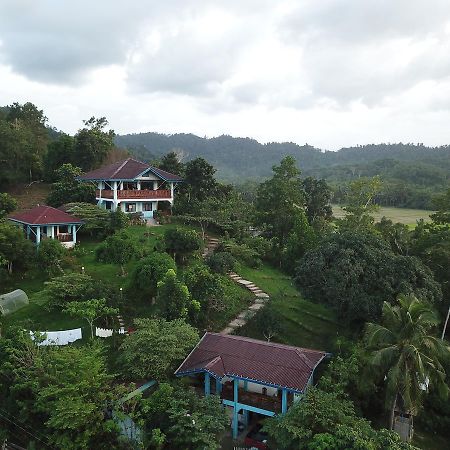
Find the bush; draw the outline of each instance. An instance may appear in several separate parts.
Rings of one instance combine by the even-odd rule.
[[[17,202],[15,198],[6,193],[0,193],[0,218],[1,218],[14,211],[17,207]]]
[[[176,261],[178,256],[180,256],[182,261],[184,261],[186,257],[201,248],[201,239],[195,231],[191,230],[186,230],[179,228],[171,228],[166,231],[164,235],[164,239],[166,251],[172,254]]]
[[[259,255],[257,251],[245,244],[238,244],[235,240],[230,239],[222,243],[220,249],[222,251],[230,253],[233,257],[247,265],[253,268],[257,268],[261,266],[262,262]]]
[[[50,274],[58,273],[62,273],[63,271],[61,264],[62,261],[67,252],[64,246],[58,241],[54,239],[44,239],[40,244],[38,250],[38,261],[43,268]]]
[[[169,269],[176,270],[176,266],[172,257],[166,253],[153,252],[144,259],[140,261],[134,270],[131,275],[129,284],[126,290],[134,297],[140,300],[149,300],[157,295],[157,283],[162,280]]]
[[[232,254],[227,252],[215,252],[207,258],[207,263],[211,270],[216,273],[225,274],[229,272],[234,270],[236,265],[236,261]]]
[[[76,273],[70,273],[53,279],[45,283],[44,293],[48,300],[47,307],[50,309],[64,309],[67,303],[74,301],[81,301],[88,300],[95,298],[112,297],[109,289],[101,282],[92,279],[89,275]]]

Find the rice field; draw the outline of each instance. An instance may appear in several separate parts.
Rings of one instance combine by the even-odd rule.
[[[422,219],[425,221],[430,221],[430,214],[433,214],[433,211],[424,210],[416,209],[400,208],[392,207],[380,207],[373,215],[376,221],[380,221],[383,216],[395,222],[401,223],[407,225],[415,225],[418,220]],[[333,215],[337,218],[341,218],[344,216],[344,212],[341,207],[337,205],[333,205]]]

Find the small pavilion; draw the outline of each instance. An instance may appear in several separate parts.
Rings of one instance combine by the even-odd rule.
[[[8,219],[22,227],[25,233],[27,238],[33,241],[38,246],[42,240],[47,238],[56,239],[67,248],[73,247],[77,241],[77,232],[83,224],[83,221],[60,210],[49,206],[41,205],[29,210],[8,216]]]
[[[239,420],[248,425],[249,413],[272,417],[277,414],[285,414],[293,403],[300,400],[313,381],[315,369],[328,354],[326,352],[301,348],[257,340],[245,337],[207,332],[175,372],[176,376],[189,376],[203,383],[206,397],[212,393],[219,395],[223,405],[230,409],[232,417],[232,430],[233,438],[237,438]],[[215,379],[215,383],[211,383],[211,379]]]

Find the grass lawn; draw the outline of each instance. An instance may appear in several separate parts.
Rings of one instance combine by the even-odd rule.
[[[412,444],[423,450],[448,450],[449,446],[449,441],[447,436],[438,435],[429,433],[422,430],[416,427],[414,431],[413,441]]]
[[[41,292],[44,288],[44,282],[49,279],[44,272],[36,269],[30,271],[23,276],[14,276],[7,287],[7,291],[18,289],[24,290],[29,297],[30,305],[2,319],[6,325],[26,325],[28,329],[53,331],[74,328],[84,325],[84,322],[61,312],[49,311],[45,308],[46,299]],[[81,271],[81,267],[85,268],[85,273],[96,279],[106,281],[114,288],[118,290],[126,284],[129,274],[137,264],[137,260],[131,261],[126,267],[127,277],[120,276],[120,266],[95,261],[95,249],[101,242],[81,236],[80,247],[83,253],[75,258],[74,265],[65,271]],[[168,227],[183,226],[170,224],[165,226],[148,228],[143,226],[132,226],[127,228],[126,232],[133,236],[140,245],[152,249],[158,236],[162,235]]]
[[[422,210],[418,209],[399,208],[391,207],[380,207],[373,215],[376,221],[380,221],[383,216],[384,216],[393,221],[411,226],[415,226],[417,221],[421,219],[425,221],[430,221],[430,214],[433,214],[433,211]],[[344,212],[341,207],[337,205],[333,205],[333,215],[337,218],[341,218],[344,216]]]
[[[272,309],[281,319],[282,332],[273,339],[282,343],[303,347],[319,349],[328,351],[332,350],[336,337],[346,332],[340,325],[334,313],[325,307],[308,301],[302,298],[300,293],[295,286],[292,279],[273,267],[264,264],[259,270],[240,265],[235,271],[244,278],[252,281],[271,296],[271,301],[267,307]],[[265,338],[255,325],[255,321],[251,320],[239,330],[239,334],[260,339]]]

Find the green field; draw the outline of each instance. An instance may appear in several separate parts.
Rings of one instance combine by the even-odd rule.
[[[272,309],[280,319],[281,325],[281,331],[273,340],[290,345],[331,351],[335,344],[336,337],[345,334],[345,330],[340,325],[334,313],[322,305],[316,304],[303,299],[294,284],[292,278],[287,276],[280,271],[265,264],[261,268],[255,269],[240,265],[235,271],[244,278],[252,281],[272,297],[267,308]],[[255,325],[255,321],[250,321],[239,330],[239,334],[260,339],[265,338]]]
[[[430,221],[430,214],[433,214],[433,211],[422,210],[418,209],[399,208],[391,207],[380,207],[373,215],[376,221],[380,221],[383,216],[395,222],[396,222],[408,225],[415,225],[418,220],[422,219],[425,221]],[[333,205],[333,215],[337,218],[341,218],[344,216],[344,212],[341,206]]]

